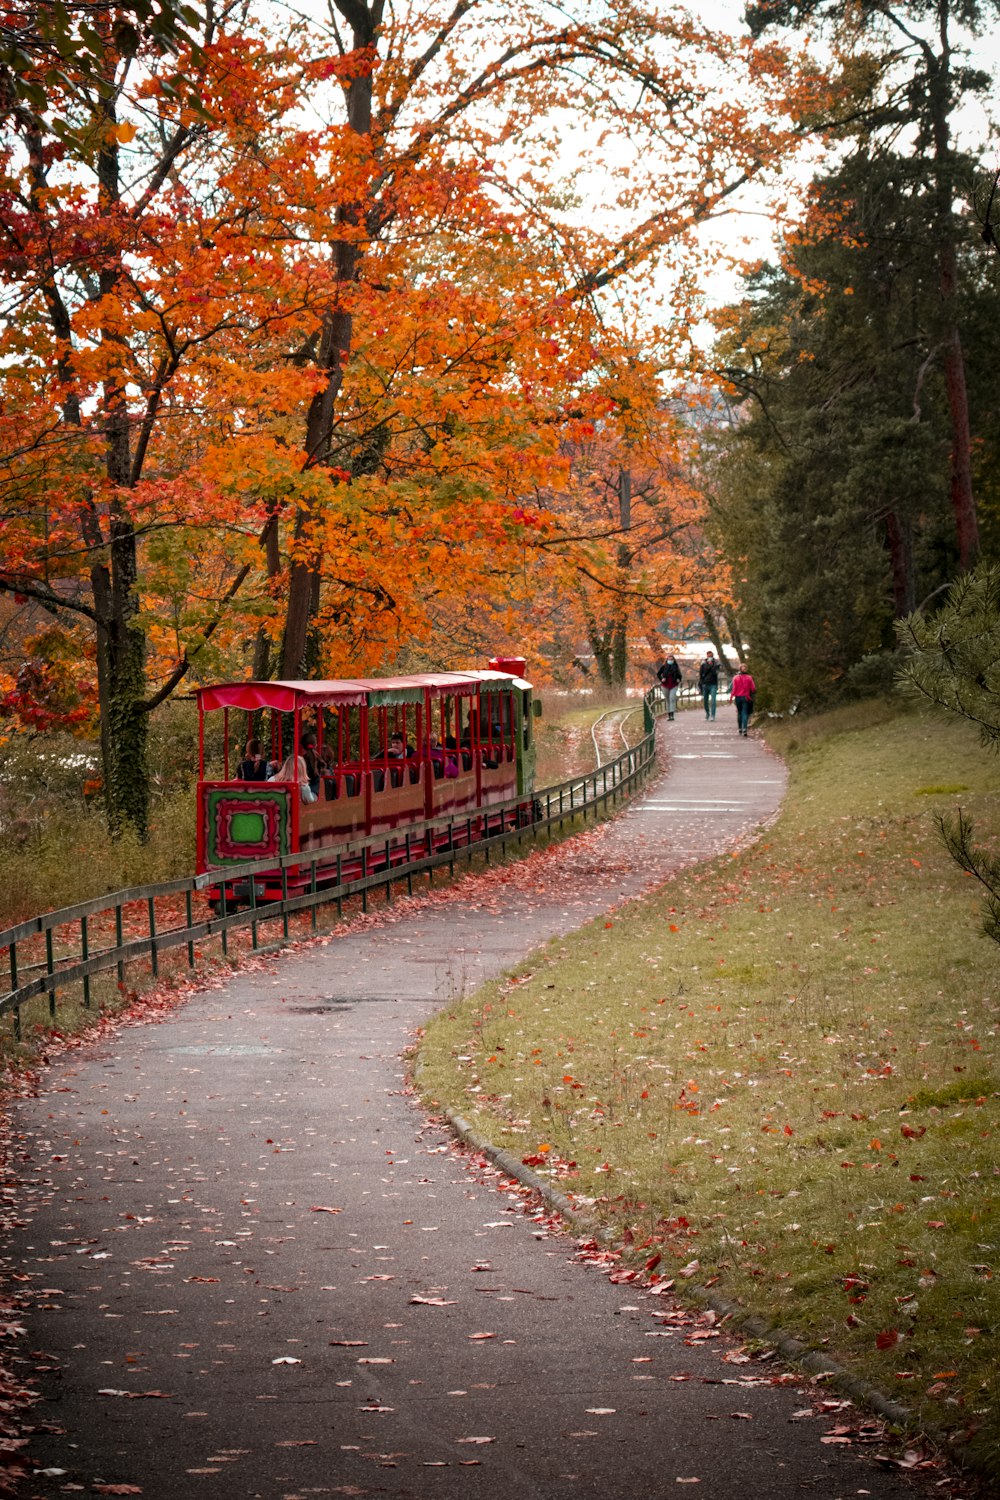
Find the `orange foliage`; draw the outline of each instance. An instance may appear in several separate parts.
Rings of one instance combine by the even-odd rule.
[[[95,662],[125,632],[141,642],[146,683],[134,684],[136,711],[155,705],[188,675],[248,672],[291,626],[285,603],[306,595],[316,668],[349,675],[422,654],[443,663],[525,632],[525,616],[572,581],[575,598],[608,591],[624,566],[638,630],[663,606],[696,599],[698,502],[685,457],[685,430],[663,411],[662,374],[681,364],[693,309],[679,303],[663,329],[649,321],[639,351],[614,286],[642,305],[665,253],[681,267],[698,223],[722,211],[742,184],[779,162],[791,136],[772,103],[790,85],[785,57],[771,46],[751,48],[653,4],[595,7],[593,19],[572,21],[539,0],[513,8],[486,0],[418,0],[385,14],[380,0],[335,0],[328,27],[296,20],[282,36],[263,24],[208,23],[199,52],[166,62],[150,47],[135,68],[109,50],[97,71],[42,80],[56,116],[76,124],[61,138],[25,105],[14,112],[16,136],[0,160],[0,276],[7,320],[0,374],[4,548],[0,590],[68,620],[91,641],[74,655],[78,694],[87,693]],[[633,472],[634,511],[627,544],[606,521],[607,479],[617,465]],[[178,66],[191,82],[197,108],[171,82]]]

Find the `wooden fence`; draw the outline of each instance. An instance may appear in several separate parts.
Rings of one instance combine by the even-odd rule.
[[[290,915],[308,910],[315,931],[317,907],[333,903],[340,913],[346,898],[359,895],[366,911],[371,892],[382,889],[388,902],[394,884],[404,880],[412,893],[414,877],[447,865],[453,874],[458,859],[482,855],[488,864],[495,851],[565,825],[568,820],[598,814],[632,796],[655,766],[654,721],[666,710],[663,691],[654,687],[643,701],[645,733],[641,741],[604,766],[534,793],[535,818],[529,823],[475,839],[473,825],[481,821],[482,813],[419,822],[387,839],[383,836],[352,841],[337,852],[337,881],[319,885],[316,865],[330,863],[330,850],[292,854],[226,869],[225,882],[245,884],[248,905],[227,911],[224,898],[219,913],[205,916],[195,912],[195,898],[220,882],[215,872],[115,892],[32,918],[0,933],[0,952],[7,951],[7,969],[0,968],[0,1017],[11,1015],[15,1040],[21,1039],[21,1006],[46,994],[50,1019],[55,1024],[58,992],[80,986],[84,1008],[90,1007],[92,976],[117,969],[118,986],[124,986],[126,964],[147,958],[155,978],[161,954],[183,947],[189,968],[196,966],[195,943],[217,937],[226,956],[232,929],[250,927],[252,948],[259,948],[259,923],[281,921],[283,938],[288,939]],[[279,867],[282,873],[283,899],[259,904],[256,877]],[[288,895],[288,870],[311,870],[309,889]],[[523,807],[524,797],[489,806],[491,814]],[[341,866],[348,862],[362,874],[340,879]],[[183,906],[183,918],[177,921],[177,903]]]

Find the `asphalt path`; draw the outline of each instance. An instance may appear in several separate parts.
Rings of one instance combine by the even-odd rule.
[[[681,867],[752,837],[780,805],[785,770],[757,741],[737,738],[733,711],[713,723],[692,711],[659,728],[668,771],[622,816],[542,854],[403,903],[357,928],[309,943],[214,984],[147,1025],[127,1025],[55,1060],[9,1115],[7,1208],[15,1221],[4,1258],[8,1282],[25,1302],[18,1374],[37,1393],[23,1496],[141,1494],[149,1500],[378,1496],[432,1500],[645,1496],[764,1497],[912,1496],[907,1478],[861,1457],[858,1422],[824,1387],[747,1356],[711,1314],[695,1315],[612,1277],[530,1195],[457,1145],[440,1123],[428,1120],[407,1087],[406,1052],[420,1023],[445,1000],[516,963],[535,946],[651,889]]]

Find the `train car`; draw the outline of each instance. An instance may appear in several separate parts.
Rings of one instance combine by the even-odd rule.
[[[435,673],[384,679],[223,683],[199,689],[197,872],[218,872],[221,882],[208,893],[216,906],[224,889],[228,907],[247,899],[246,889],[225,882],[225,869],[274,856],[320,853],[315,879],[322,884],[353,877],[361,858],[343,853],[350,842],[385,834],[386,842],[364,868],[431,851],[431,844],[479,838],[532,817],[535,755],[533,721],[540,709],[521,658],[495,658],[484,671]],[[256,877],[255,899],[274,900],[282,894],[282,873],[278,869]],[[264,765],[257,780],[245,779],[244,744],[253,738],[260,743]],[[311,864],[287,868],[283,888],[290,893],[309,887],[313,878]],[[463,818],[452,833],[413,835],[407,831],[428,819]],[[209,755],[206,747],[219,739],[207,731],[210,714],[222,713],[221,748]]]

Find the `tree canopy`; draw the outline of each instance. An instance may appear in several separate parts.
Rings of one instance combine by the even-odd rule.
[[[333,1],[317,19],[244,3],[13,4],[0,31],[0,82],[5,132],[0,167],[1,707],[9,724],[100,731],[110,823],[146,827],[148,717],[175,692],[213,675],[353,674],[418,664],[457,665],[517,645],[554,671],[585,646],[611,684],[664,626],[708,619],[746,637],[774,685],[798,672],[794,643],[817,642],[809,670],[824,682],[891,637],[891,624],[993,537],[989,412],[996,393],[985,347],[993,283],[974,274],[954,194],[962,163],[950,136],[953,111],[982,81],[963,62],[949,30],[986,19],[990,5],[755,5],[749,35],[727,36],[660,0],[597,0],[570,13],[552,0]],[[700,353],[703,284],[714,257],[701,232],[737,206],[746,187],[776,184],[805,139],[828,153],[777,266],[753,273],[744,302],[728,311],[714,362]],[[828,61],[802,56],[794,27],[807,20],[825,27]],[[725,391],[735,422],[720,434],[714,381]]]
[[[774,25],[820,24],[831,52],[830,91],[822,112],[806,123],[828,143],[829,157],[813,178],[800,218],[782,238],[780,264],[758,269],[747,281],[744,301],[724,314],[716,366],[740,403],[740,421],[715,453],[714,529],[725,552],[742,560],[741,614],[776,705],[822,697],[845,683],[863,658],[893,646],[892,620],[906,615],[994,544],[993,422],[989,412],[997,394],[990,326],[997,314],[996,290],[984,262],[965,185],[973,178],[973,161],[954,146],[954,118],[962,104],[981,95],[989,79],[964,54],[970,35],[995,13],[995,6],[929,3],[844,6],[761,3],[748,13],[754,31],[766,35]]]
[[[15,605],[8,629],[30,671],[8,675],[7,711],[86,719],[86,706],[98,706],[110,817],[145,827],[147,715],[190,677],[219,670],[299,673],[372,670],[423,648],[448,656],[442,622],[478,598],[498,647],[505,628],[524,636],[537,573],[580,572],[580,556],[605,524],[575,501],[572,451],[600,431],[612,445],[625,407],[657,426],[663,373],[679,365],[695,309],[679,300],[670,322],[647,320],[640,359],[633,359],[633,320],[666,256],[680,289],[698,225],[724,210],[742,185],[778,164],[791,139],[789,121],[760,106],[789,84],[783,50],[733,43],[660,6],[594,5],[575,21],[546,0],[511,9],[495,0],[383,8],[382,0],[336,0],[321,24],[233,5],[193,12],[138,6],[67,12],[85,45],[71,56],[65,15],[15,7],[17,90],[10,94],[0,227],[0,280],[5,300],[0,492],[6,543],[0,588]],[[629,382],[607,382],[605,371],[632,361]]]

